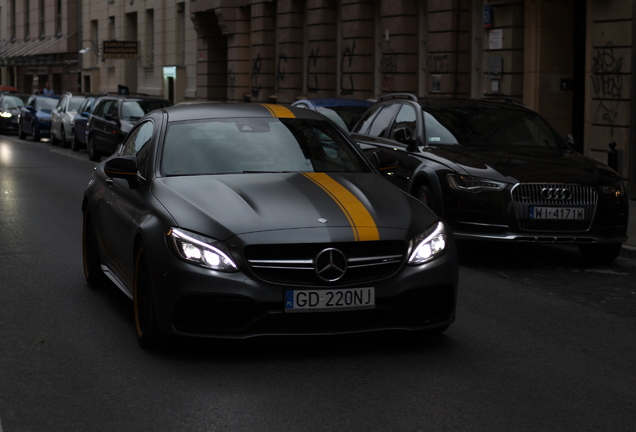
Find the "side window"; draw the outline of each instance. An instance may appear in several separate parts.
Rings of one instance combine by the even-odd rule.
[[[402,105],[400,104],[391,104],[383,107],[379,114],[375,118],[367,135],[381,137],[379,136],[384,136],[391,123],[397,112]]]
[[[112,102],[109,108],[108,113],[109,114],[116,118],[119,116],[119,102],[117,101],[112,101]]]
[[[154,123],[151,121],[146,121],[140,125],[129,134],[122,146],[121,155],[126,156],[136,156],[138,161],[139,171],[141,175],[145,177],[148,155],[149,146],[147,144],[151,141],[154,130]]]
[[[397,130],[402,129],[406,129],[406,136],[411,138],[415,136],[416,128],[416,111],[411,105],[405,104],[400,108],[400,110],[391,129],[391,132],[389,136],[393,139],[395,139],[394,135]]]
[[[30,106],[34,106],[35,100],[35,96],[34,98],[33,96],[29,98],[27,104],[25,105]]]
[[[107,105],[111,101],[102,101],[95,109],[93,114],[96,116],[103,116],[105,109]]]
[[[375,116],[382,107],[381,106],[370,109],[365,115],[357,124],[352,133],[366,134]]]

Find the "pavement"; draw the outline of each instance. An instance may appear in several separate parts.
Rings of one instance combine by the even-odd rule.
[[[623,245],[620,256],[629,258],[636,259],[636,199],[629,199],[629,220],[628,225],[627,234],[629,238]]]

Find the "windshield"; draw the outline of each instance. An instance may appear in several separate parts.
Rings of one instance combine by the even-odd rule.
[[[162,169],[165,175],[191,175],[269,172],[346,172],[369,171],[349,144],[328,121],[320,120],[261,118],[239,119],[213,119],[202,121],[182,122],[170,125],[165,141],[162,156]]]
[[[24,107],[24,103],[21,98],[9,96],[5,96],[3,99],[3,106],[8,108],[19,107]]]
[[[479,106],[479,107],[426,108],[424,115],[426,131],[426,140],[428,145],[459,145],[484,149],[493,148],[500,150],[504,147],[508,152],[517,149],[526,151],[562,150],[567,148],[564,142],[542,118],[532,111]]]
[[[77,111],[79,107],[86,98],[87,97],[79,96],[72,96],[69,102],[68,111]]]
[[[122,119],[132,121],[136,121],[142,118],[147,113],[156,109],[167,107],[173,104],[166,100],[142,100],[140,101],[124,101],[122,105]]]
[[[59,101],[59,100],[55,98],[36,98],[35,103],[35,107],[36,109],[47,110],[53,110]]]
[[[368,106],[331,106],[327,109],[334,111],[342,120],[346,125],[345,130],[350,131],[355,125],[360,118],[361,118],[368,108]],[[323,112],[324,108],[318,108],[317,111]]]

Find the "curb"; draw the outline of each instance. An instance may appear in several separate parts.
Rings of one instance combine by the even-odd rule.
[[[623,245],[621,249],[620,256],[625,258],[636,259],[636,247],[624,244]]]

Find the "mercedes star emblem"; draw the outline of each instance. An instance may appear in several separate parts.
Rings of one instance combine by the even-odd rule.
[[[318,276],[321,280],[328,282],[334,282],[340,280],[344,275],[347,269],[347,259],[343,252],[334,248],[327,248],[318,253],[315,259],[315,269]]]

